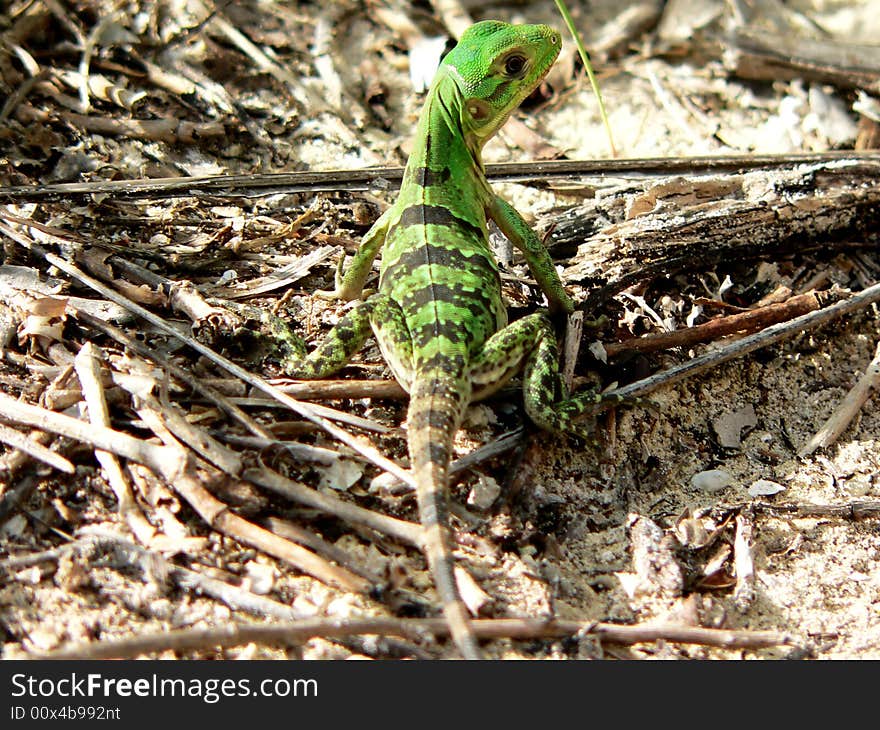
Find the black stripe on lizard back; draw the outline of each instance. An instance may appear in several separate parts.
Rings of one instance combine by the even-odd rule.
[[[442,185],[446,183],[451,177],[451,169],[447,166],[439,170],[432,169],[428,167],[420,167],[415,169],[409,179],[414,183],[424,188]]]
[[[482,241],[485,236],[483,229],[471,222],[458,216],[445,206],[424,204],[415,204],[408,207],[402,212],[396,227],[422,226],[429,225],[456,227],[467,232]]]

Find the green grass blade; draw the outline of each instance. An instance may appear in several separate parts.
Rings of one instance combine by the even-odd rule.
[[[612,132],[598,84],[588,54],[576,29],[572,18],[563,0],[554,0],[577,46],[579,54],[586,71],[599,106],[600,115],[604,125],[609,142],[612,157],[618,157],[614,143]]]

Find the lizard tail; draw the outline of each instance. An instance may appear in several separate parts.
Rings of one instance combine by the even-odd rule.
[[[454,574],[447,491],[449,466],[451,459],[453,437],[458,428],[467,397],[462,394],[469,392],[469,388],[456,381],[431,377],[415,377],[408,415],[409,452],[416,489],[423,536],[423,547],[439,598],[454,642],[465,659],[478,659],[483,658],[471,625],[468,611],[460,596]]]

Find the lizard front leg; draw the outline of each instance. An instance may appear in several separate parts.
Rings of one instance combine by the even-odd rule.
[[[546,312],[537,312],[508,325],[490,338],[477,358],[473,360],[470,372],[474,390],[479,398],[491,393],[517,372],[523,369],[523,389],[525,410],[533,422],[541,428],[553,432],[569,432],[587,440],[591,439],[589,428],[575,421],[590,407],[601,401],[601,396],[594,391],[588,390],[569,396],[559,376],[557,343],[553,329]]]
[[[362,242],[348,267],[343,271],[345,257],[344,253],[340,256],[335,275],[335,288],[332,292],[322,290],[314,292],[314,296],[324,299],[333,299],[338,298],[348,301],[357,299],[362,296],[364,284],[371,270],[372,264],[383,244],[390,225],[393,207],[385,211],[376,221],[364,236]]]
[[[514,246],[523,253],[532,274],[547,297],[551,310],[560,309],[568,314],[574,310],[573,301],[566,291],[555,269],[546,247],[514,207],[500,197],[493,194],[492,200],[487,210],[487,214],[497,225]]]

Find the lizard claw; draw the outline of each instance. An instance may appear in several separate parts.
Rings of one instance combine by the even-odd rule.
[[[343,271],[345,258],[345,254],[343,251],[338,258],[334,279],[334,288],[332,291],[326,290],[318,290],[313,292],[313,296],[319,299],[325,300],[340,299],[346,299],[343,283]]]
[[[314,297],[324,300],[329,300],[340,299],[346,301],[351,301],[359,299],[366,299],[369,295],[373,293],[373,290],[364,291],[362,282],[355,284],[345,281],[344,271],[345,255],[344,252],[339,258],[337,262],[337,266],[334,278],[334,289],[330,291],[326,290],[318,290],[313,293]]]
[[[342,298],[341,293],[337,288],[333,290],[317,290],[312,293],[313,297],[324,300],[332,300]]]

